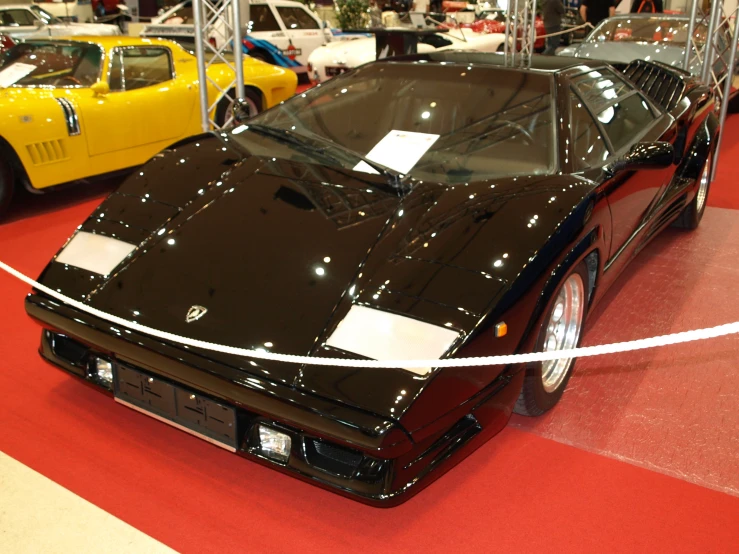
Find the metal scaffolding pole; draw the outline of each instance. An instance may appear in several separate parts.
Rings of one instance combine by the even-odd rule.
[[[690,61],[691,60],[694,41],[693,37],[695,28],[696,19],[698,12],[698,6],[699,0],[692,0],[692,4],[688,29],[686,45],[683,68],[684,70],[689,71]]]
[[[193,15],[195,31],[195,52],[197,57],[201,122],[204,131],[229,127],[232,121],[231,107],[245,96],[243,70],[242,27],[242,17],[247,21],[249,15],[248,2],[244,0],[193,0]],[[233,78],[225,87],[209,77],[208,69],[215,64],[231,70]],[[242,14],[243,6],[247,14]]]
[[[722,14],[722,2],[719,0],[714,0],[711,6],[711,10],[709,18],[709,23],[705,45],[703,51],[703,65],[701,75],[701,80],[705,83],[710,83],[713,63],[715,58],[714,45],[714,37],[718,28],[720,28],[719,20]]]
[[[531,57],[534,52],[534,45],[536,40],[535,23],[537,0],[512,0],[506,13],[504,55],[505,53],[505,65],[510,66],[523,65],[530,66]]]

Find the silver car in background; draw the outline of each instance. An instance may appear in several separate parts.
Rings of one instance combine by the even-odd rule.
[[[674,67],[683,68],[685,51],[688,46],[688,36],[689,16],[664,14],[627,14],[609,18],[601,22],[580,44],[569,46],[561,50],[558,55],[605,60],[612,63],[628,63],[637,59],[662,62]],[[693,34],[694,42],[700,47],[705,43],[708,29],[705,23],[696,22]],[[699,75],[702,64],[695,58],[688,69],[693,75]],[[730,44],[730,35],[724,28],[723,35],[719,40],[722,50]],[[691,43],[691,58],[694,58],[695,48]],[[724,63],[722,68],[729,64]]]

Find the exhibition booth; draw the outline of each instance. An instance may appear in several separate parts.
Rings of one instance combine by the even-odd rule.
[[[739,514],[739,316],[739,235],[737,42],[734,27],[736,4],[668,3],[657,13],[631,13],[620,6],[599,21],[556,0],[446,6],[443,13],[369,3],[350,18],[350,6],[335,4],[341,30],[324,23],[312,6],[287,0],[200,0],[167,6],[137,27],[129,8],[115,7],[121,26],[95,8],[91,21],[59,17],[41,2],[0,5],[0,287],[3,303],[0,332],[0,552],[472,551],[736,551]],[[552,10],[562,17],[556,30],[549,24]]]

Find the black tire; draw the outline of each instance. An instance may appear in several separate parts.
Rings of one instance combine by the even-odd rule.
[[[264,51],[256,49],[248,53],[249,56],[260,61],[267,63],[271,63],[269,57]]]
[[[1,219],[10,206],[15,188],[15,181],[13,168],[10,160],[11,158],[2,146],[0,146],[0,219]]]
[[[695,230],[699,225],[704,214],[711,183],[711,167],[713,158],[711,150],[706,158],[696,183],[696,192],[692,200],[683,210],[679,217],[674,221],[673,226],[683,229],[690,230]],[[702,184],[704,179],[707,180]]]
[[[522,390],[514,408],[515,413],[528,416],[538,416],[552,408],[560,399],[566,387],[575,364],[576,359],[570,359],[565,367],[561,379],[553,390],[546,390],[543,379],[543,372],[544,364],[540,362],[529,364],[525,370],[525,375]],[[572,347],[579,347],[582,339],[582,331],[585,322],[588,302],[589,280],[589,273],[584,261],[569,271],[549,300],[549,304],[541,325],[536,343],[535,351],[540,352],[544,351],[548,325],[554,312],[557,298],[565,285],[572,276],[575,282],[578,275],[582,286],[579,332]]]
[[[216,124],[220,127],[224,127],[227,122],[231,119],[230,109],[232,103],[230,99],[236,97],[236,91],[232,89],[227,96],[221,99],[216,109],[215,120]],[[249,88],[245,88],[245,100],[251,104],[256,111],[257,112],[251,114],[252,117],[262,111],[262,102],[261,95],[259,92]]]

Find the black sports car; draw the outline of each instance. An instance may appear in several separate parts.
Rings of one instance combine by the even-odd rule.
[[[703,215],[710,181],[711,158],[718,130],[709,90],[685,73],[643,60],[618,69],[590,60],[535,56],[530,69],[503,67],[503,55],[453,52],[404,57],[368,64],[310,90],[226,132],[201,135],[172,146],[133,175],[86,220],[46,268],[39,282],[95,308],[148,327],[214,343],[291,354],[350,359],[433,359],[567,349],[579,345],[584,319],[627,263],[659,231],[671,223],[694,229]],[[36,291],[26,299],[27,312],[43,325],[41,355],[50,362],[112,394],[116,400],[261,463],[360,500],[382,506],[400,503],[436,478],[505,426],[513,410],[533,416],[550,409],[561,396],[572,371],[572,358],[528,365],[450,368],[370,369],[302,365],[241,357],[162,340],[90,314]]]

